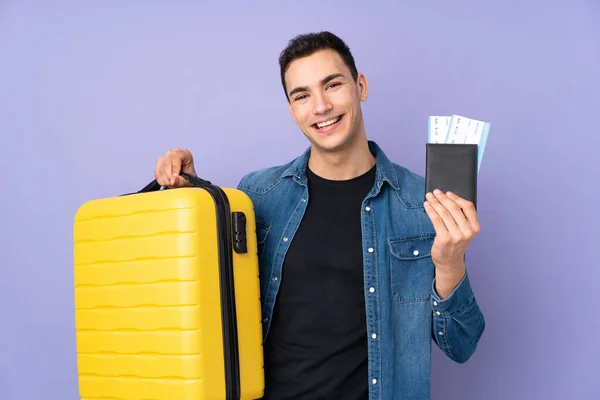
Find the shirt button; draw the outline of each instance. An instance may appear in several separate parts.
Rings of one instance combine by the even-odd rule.
[[[265,323],[268,321],[268,317],[264,317],[263,319],[263,323],[264,321]]]
[[[444,334],[444,333],[440,331],[439,333],[438,331],[438,335],[440,336],[443,336]]]
[[[376,290],[372,287],[368,290],[372,293],[376,292],[374,291]]]
[[[279,280],[278,279],[277,276],[273,276],[272,280],[275,281]]]
[[[372,338],[375,339],[377,338],[377,336],[374,332],[374,334],[372,334]]]
[[[373,379],[372,382],[374,384],[378,383],[377,382],[377,379]]]
[[[413,253],[413,255],[417,256],[419,253],[419,251],[418,250],[414,250]]]
[[[371,210],[372,209],[368,206],[366,206],[365,209],[367,212]]]
[[[288,240],[288,237],[284,237],[283,240],[285,242],[289,241]]]
[[[370,253],[373,253],[374,251],[374,250],[372,247],[368,249],[369,254]]]
[[[433,305],[436,306],[438,305],[437,301],[433,301]]]
[[[306,202],[306,200],[307,199],[303,198],[302,197],[301,202]]]
[[[439,316],[440,315],[442,314],[438,311],[436,311],[435,314]]]

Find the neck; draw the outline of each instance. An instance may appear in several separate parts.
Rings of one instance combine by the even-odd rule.
[[[367,139],[362,138],[342,149],[334,152],[327,152],[319,149],[314,146],[312,147],[309,162],[309,168],[316,174],[323,178],[331,180],[346,180],[354,178],[363,174],[370,170],[375,164],[375,158],[369,150]]]

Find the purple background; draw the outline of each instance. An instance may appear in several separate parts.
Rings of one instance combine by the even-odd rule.
[[[279,80],[277,57],[289,38],[304,31],[329,29],[346,39],[370,84],[370,98],[364,106],[368,136],[380,143],[392,159],[422,174],[428,115],[457,114],[491,122],[492,128],[479,177],[480,214],[483,230],[469,251],[471,281],[488,323],[477,353],[464,365],[453,364],[435,347],[432,375],[433,399],[597,399],[600,391],[598,295],[599,269],[599,131],[600,9],[597,0],[552,2],[478,1],[377,2],[363,3],[306,1],[283,5],[274,1],[253,6],[241,1],[205,5],[195,1],[0,1],[0,179],[1,263],[0,272],[0,398],[4,400],[77,399],[77,384],[73,300],[72,220],[77,207],[87,200],[138,190],[151,180],[156,157],[175,145],[192,149],[199,174],[221,185],[234,186],[247,171],[288,161],[304,150],[308,144],[289,116]]]

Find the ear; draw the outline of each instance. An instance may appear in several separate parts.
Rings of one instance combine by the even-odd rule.
[[[357,84],[358,94],[361,101],[366,101],[368,97],[368,82],[364,74],[360,73],[359,72],[357,79]]]

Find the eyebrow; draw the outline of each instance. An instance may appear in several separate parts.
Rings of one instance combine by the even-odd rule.
[[[341,73],[336,73],[327,76],[320,81],[321,85],[325,85],[326,84],[332,80],[339,77],[343,77],[345,76]],[[291,97],[296,93],[306,91],[308,90],[308,87],[304,86],[302,87],[297,87],[290,91],[289,96],[290,97]]]

